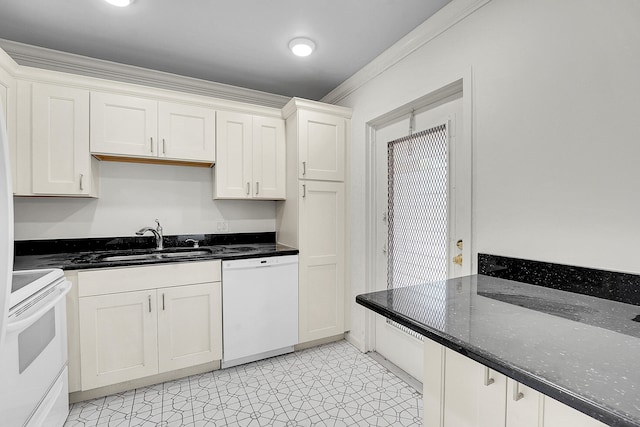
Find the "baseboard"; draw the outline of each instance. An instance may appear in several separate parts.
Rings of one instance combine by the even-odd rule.
[[[338,341],[344,339],[344,334],[337,335],[320,339],[298,344],[294,346],[294,351],[298,351],[318,346],[320,345]]]
[[[97,388],[89,390],[73,392],[69,394],[69,402],[74,403],[106,396],[156,384],[175,380],[189,376],[200,374],[220,369],[220,361],[216,361],[208,363],[181,369],[125,382]]]

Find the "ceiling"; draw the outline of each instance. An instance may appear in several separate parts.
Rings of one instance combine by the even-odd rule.
[[[450,0],[152,0],[137,0],[128,8],[113,7],[102,0],[27,0],[21,1],[2,1],[0,5],[0,38],[61,51],[287,96],[295,96],[317,100],[321,98],[448,3]],[[294,57],[288,49],[288,42],[295,37],[309,37],[316,43],[316,52],[307,58]]]

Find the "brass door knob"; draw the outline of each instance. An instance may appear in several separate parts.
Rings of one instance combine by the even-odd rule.
[[[462,265],[463,259],[462,254],[459,254],[453,258],[453,263],[460,266]]]

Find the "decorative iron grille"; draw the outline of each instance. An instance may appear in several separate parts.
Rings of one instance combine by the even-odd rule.
[[[429,282],[434,282],[447,279],[448,251],[448,188],[449,184],[448,167],[448,139],[447,124],[442,125],[392,141],[388,143],[388,289],[403,287]],[[437,302],[444,302],[443,287],[434,287],[433,324],[444,325],[445,320],[443,306]],[[419,337],[421,336],[396,323],[389,321],[411,335]]]

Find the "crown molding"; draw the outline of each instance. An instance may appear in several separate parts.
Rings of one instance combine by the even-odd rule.
[[[299,109],[303,109],[322,113],[341,116],[347,119],[350,119],[352,115],[352,110],[351,108],[328,104],[320,102],[294,97],[282,108],[282,116],[286,119],[293,114]]]
[[[454,0],[443,8],[369,63],[322,98],[321,102],[336,104],[364,85],[384,72],[467,17],[490,2],[492,0]]]
[[[275,108],[282,108],[291,98],[285,96],[229,85],[128,65],[49,49],[6,40],[0,38],[0,47],[19,65],[110,80],[199,95]]]

